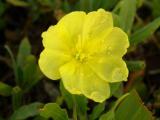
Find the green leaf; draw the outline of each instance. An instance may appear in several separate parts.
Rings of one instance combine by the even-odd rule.
[[[71,94],[65,89],[63,84],[61,80],[60,85],[60,90],[63,97],[66,103],[68,108],[71,109],[73,108],[73,98]]]
[[[160,2],[159,0],[154,0],[150,3],[152,4],[152,8],[154,17],[156,17],[160,16],[160,11],[159,13],[160,9],[160,6],[159,8]]]
[[[23,67],[25,63],[25,59],[26,61],[27,56],[31,54],[31,46],[29,42],[28,38],[24,38],[21,42],[20,44],[18,53],[17,58],[17,63],[19,67],[23,68]]]
[[[31,55],[30,55],[26,57],[25,64],[22,70],[23,72],[23,85],[22,87],[26,90],[28,91],[30,89],[40,80],[41,80],[43,76],[41,72],[40,71],[39,66],[37,65],[35,56]]]
[[[115,112],[115,119],[118,120],[129,120],[127,119],[134,120],[153,120],[153,118],[151,112],[145,107],[140,98],[136,92],[137,91],[131,91],[129,95],[121,102]]]
[[[26,2],[21,0],[6,0],[7,2],[15,6],[24,7],[28,7],[30,5]]]
[[[144,27],[138,30],[134,33],[132,34],[130,38],[130,42],[132,45],[136,45],[140,43],[145,41],[146,39],[147,38],[153,34],[160,26],[160,17],[159,17]]]
[[[22,106],[14,112],[10,119],[11,120],[20,120],[27,119],[27,118],[35,116],[39,114],[39,109],[44,105],[42,103],[36,102],[34,103],[30,103],[32,104]]]
[[[117,82],[119,83],[112,83],[110,84],[111,94],[112,95],[115,97],[120,98],[118,97],[122,96],[123,92],[123,86],[122,82]]]
[[[88,101],[87,98],[81,95],[73,95],[75,96],[75,100],[77,101],[75,101],[77,105],[77,109],[79,116],[84,115],[85,115],[88,109],[87,106]]]
[[[39,115],[37,116],[32,120],[48,120],[48,119],[43,117]]]
[[[112,109],[108,112],[104,114],[100,117],[100,120],[153,120],[153,118],[151,112],[145,107],[140,98],[135,90],[132,91],[128,94],[126,94],[119,98],[116,102]]]
[[[135,15],[136,13],[136,9],[137,1],[135,0],[122,0],[120,6],[120,12],[119,14],[121,23],[121,27],[123,30],[129,34],[130,34],[131,29],[133,24]]]
[[[113,19],[114,27],[120,27],[120,23],[121,25],[120,21],[120,17],[116,14],[112,12]]]
[[[5,45],[5,48],[9,54],[11,58],[13,70],[14,70],[14,73],[16,84],[20,85],[19,84],[19,77],[17,64],[15,60],[14,56],[11,50],[8,45]]]
[[[12,87],[2,82],[0,82],[0,95],[5,96],[10,96],[12,92]]]
[[[126,61],[128,69],[130,69],[128,70],[132,72],[142,70],[146,67],[144,66],[146,66],[144,61]]]
[[[15,86],[14,88],[13,86],[12,93],[12,106],[13,110],[16,110],[21,106],[22,102],[22,97],[23,93],[21,88],[19,86]]]
[[[55,103],[49,103],[45,105],[44,108],[43,107],[40,111],[40,115],[43,117],[47,118],[51,118],[55,120],[69,120],[67,113],[64,109],[61,109],[59,105]]]
[[[93,110],[91,114],[90,115],[90,120],[96,120],[101,114],[104,110],[105,108],[105,103],[101,103],[97,105],[96,105]]]
[[[108,112],[107,113],[102,115],[100,118],[100,120],[117,120],[115,118],[115,114],[113,110],[112,110]]]

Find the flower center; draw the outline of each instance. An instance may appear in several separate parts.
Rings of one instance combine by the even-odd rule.
[[[86,54],[78,52],[78,53],[75,54],[75,59],[80,62],[84,62],[88,59],[87,58]]]

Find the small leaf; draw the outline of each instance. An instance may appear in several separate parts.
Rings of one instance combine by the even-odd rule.
[[[130,38],[130,42],[132,45],[136,45],[142,42],[143,42],[157,30],[160,26],[160,17],[159,17],[144,27],[138,30],[134,33],[132,34]]]
[[[41,116],[47,118],[51,118],[55,120],[69,120],[67,113],[64,109],[61,109],[59,105],[55,103],[49,103],[45,105],[44,108],[41,109],[40,114]]]
[[[20,84],[19,80],[18,67],[16,61],[12,52],[8,45],[5,45],[5,48],[9,54],[11,58],[13,70],[14,70],[14,74],[16,83],[17,84],[19,85]]]
[[[142,70],[145,68],[145,62],[143,61],[126,61],[128,69],[130,69],[128,70],[132,72]]]
[[[101,103],[96,106],[94,108],[90,116],[90,120],[96,120],[101,114],[103,112],[105,108],[105,103]]]
[[[113,110],[112,110],[108,112],[107,113],[102,115],[100,118],[100,120],[117,120],[115,118],[115,114]]]
[[[20,44],[18,53],[17,58],[17,63],[19,67],[23,68],[24,64],[25,61],[27,56],[31,54],[31,46],[27,38],[24,38],[21,42]]]
[[[12,87],[2,82],[0,82],[0,95],[5,96],[10,96],[12,92]]]
[[[120,1],[121,3],[120,7],[120,11],[119,15],[121,22],[121,28],[126,32],[127,32],[129,35],[133,24],[133,23],[136,12],[136,10],[137,0],[124,0]]]
[[[29,55],[26,57],[25,64],[22,70],[23,72],[23,84],[22,88],[25,88],[23,89],[28,90],[34,86],[43,76],[40,71],[39,66],[37,65],[35,56],[31,55]]]
[[[112,83],[110,84],[111,94],[112,95],[115,97],[120,98],[118,97],[122,96],[123,92],[123,86],[122,82],[117,82],[119,83]]]
[[[21,0],[7,0],[7,2],[15,6],[24,7],[28,7],[30,5],[26,2]]]
[[[154,1],[150,3],[152,4],[153,15],[156,17],[160,16],[160,11],[159,13],[160,9],[160,6],[159,8],[160,2],[159,0],[152,0]]]
[[[153,118],[151,112],[147,110],[147,109],[143,104],[141,100],[136,92],[137,91],[131,91],[129,95],[121,102],[115,112],[115,119],[118,120],[129,120],[127,119],[134,120],[153,120]]]
[[[22,94],[23,94],[22,90],[19,86],[15,86],[14,88],[13,86],[12,93],[12,104],[13,110],[17,110],[22,104]]]
[[[39,114],[39,110],[42,106],[44,104],[37,102],[33,103],[30,103],[32,104],[22,106],[14,112],[10,119],[11,120],[20,120],[27,119],[27,118],[35,116]]]
[[[60,90],[63,97],[66,103],[68,108],[71,109],[73,108],[73,99],[71,94],[65,89],[63,84],[61,80],[60,85]]]

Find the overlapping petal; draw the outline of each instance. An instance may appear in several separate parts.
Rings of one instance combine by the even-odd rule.
[[[128,46],[129,48],[129,42],[127,34],[120,29],[121,28],[114,27],[106,37],[105,36],[104,42],[106,50],[107,55],[112,56],[117,56],[122,57],[127,51]]]
[[[69,44],[73,44],[75,45],[80,36],[81,36],[82,32],[83,25],[85,20],[86,14],[85,12],[78,11],[76,12],[71,12],[71,13],[66,15],[58,22],[58,26],[62,26],[67,30],[68,34],[69,35],[71,40],[70,42],[72,42]]]
[[[79,63],[76,62],[78,61],[73,60],[60,67],[60,72],[64,86],[67,90],[73,94],[81,94],[81,88],[80,83],[83,76],[82,77],[82,72],[81,67]]]
[[[40,55],[39,64],[41,71],[49,78],[53,80],[56,80],[61,78],[59,71],[59,67],[62,65],[63,65],[71,59],[70,56],[65,54],[61,52],[48,49],[45,49]]]
[[[94,11],[87,14],[85,20],[83,30],[83,37],[81,37],[85,40],[89,40],[87,39],[93,40],[98,38],[99,39],[100,39],[108,33],[106,32],[110,32],[108,31],[113,27],[113,23],[112,14],[109,12],[104,11],[106,10],[100,9],[98,11]]]
[[[113,57],[109,57],[105,56],[101,57],[97,56],[99,57],[96,57],[88,62],[89,67],[103,80],[110,83],[115,82],[117,82],[126,81],[128,76],[128,70],[125,63],[122,59],[123,58]]]
[[[102,102],[108,98],[110,97],[110,88],[108,83],[100,78],[94,71],[87,66],[83,66],[84,77],[83,78],[81,81],[81,89],[83,94],[89,98],[97,102]]]

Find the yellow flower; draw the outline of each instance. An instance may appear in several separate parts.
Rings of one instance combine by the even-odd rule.
[[[97,10],[99,11],[94,11],[87,14],[84,12],[78,11],[72,12],[66,15],[59,21],[57,25],[50,27],[47,31],[42,34],[44,50],[42,52],[40,56],[39,63],[41,70],[47,77],[53,80],[56,80],[61,78],[65,87],[70,93],[75,94],[82,94],[91,99],[97,102],[102,102],[110,97],[110,88],[109,83],[124,81],[126,81],[128,76],[128,70],[125,63],[122,58],[126,52],[129,45],[128,38],[126,34],[119,28],[113,27],[113,23],[112,14],[102,9]]]

